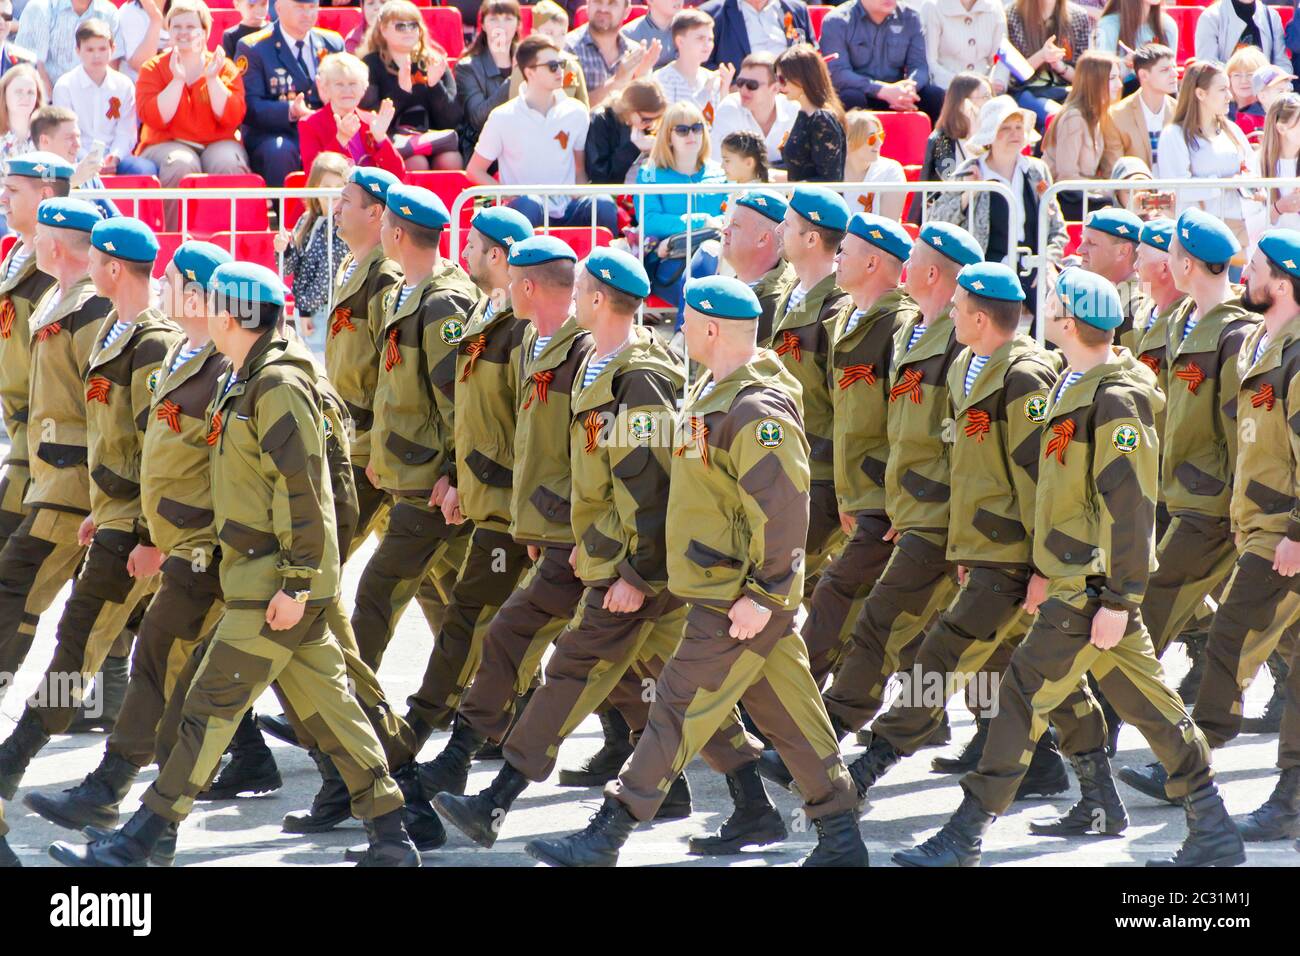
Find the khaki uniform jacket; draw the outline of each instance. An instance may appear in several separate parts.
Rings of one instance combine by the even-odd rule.
[[[184,337],[177,326],[160,311],[151,307],[140,313],[114,341],[105,347],[103,337],[119,317],[114,309],[105,319],[93,350],[86,376],[86,410],[91,510],[97,529],[127,532],[142,531],[141,491],[141,462],[143,435],[149,422],[152,397],[162,375],[162,363],[171,347]]]
[[[32,355],[28,442],[31,483],[24,503],[83,515],[90,514],[90,501],[87,438],[85,373],[111,307],[110,301],[97,295],[88,276],[73,284],[60,298],[58,287],[53,285],[34,309],[32,325]]]
[[[930,325],[911,350],[906,349],[913,329],[920,321],[919,317],[900,326],[894,344],[894,359],[889,381],[888,431],[890,451],[885,473],[886,507],[891,524],[899,531],[916,530],[946,535],[949,523],[950,475],[950,443],[946,440],[945,425],[952,415],[947,379],[949,369],[962,347],[957,344],[950,311],[945,311]]]
[[[325,349],[325,365],[328,376],[341,397],[353,422],[355,437],[351,442],[352,460],[362,470],[370,460],[370,433],[374,420],[373,405],[379,373],[380,343],[384,323],[386,295],[401,281],[401,269],[378,246],[358,263],[350,276],[344,281],[347,269],[353,260],[350,254],[341,264],[337,276],[336,305],[328,320]]]
[[[634,327],[631,341],[602,368],[590,385],[583,386],[586,367],[594,356],[593,348],[577,377],[570,434],[572,486],[572,526],[577,546],[576,575],[587,585],[609,583],[620,577],[651,598],[667,583],[665,530],[676,400],[686,377],[682,362],[665,348],[650,329]]]
[[[1138,330],[1146,319],[1153,304],[1149,295],[1143,290],[1139,279],[1135,275],[1118,283],[1116,287],[1119,293],[1123,310],[1123,321],[1116,331],[1115,340],[1122,346],[1135,353],[1138,336]]]
[[[300,344],[271,329],[256,342],[242,369],[227,374],[219,385],[210,427],[216,436],[211,452],[213,510],[222,548],[221,583],[228,607],[264,607],[278,590],[310,590],[310,605],[326,605],[338,592],[340,566],[332,486],[328,468],[323,403],[317,384],[318,371],[309,352]]]
[[[669,591],[686,601],[726,609],[744,594],[772,610],[793,611],[802,600],[810,482],[807,442],[802,430],[798,381],[770,350],[759,350],[751,360],[706,391],[712,379],[706,372],[692,388],[683,411],[684,426],[676,437],[669,494],[667,535]]]
[[[1165,431],[1162,452],[1163,496],[1170,513],[1191,512],[1211,517],[1228,517],[1230,509],[1231,487],[1237,453],[1236,419],[1240,374],[1237,358],[1243,342],[1260,320],[1242,308],[1239,299],[1230,299],[1203,316],[1185,339],[1182,332],[1194,306],[1189,298],[1168,322],[1168,380]]]
[[[216,553],[217,540],[212,507],[211,448],[219,436],[210,428],[210,408],[217,394],[218,384],[228,372],[230,363],[210,342],[198,353],[171,373],[171,365],[186,343],[183,338],[173,343],[164,359],[143,439],[141,474],[141,506],[151,540],[163,553],[191,562],[199,552],[209,559]]]
[[[1262,324],[1253,329],[1240,349],[1241,384],[1237,400],[1239,447],[1231,504],[1232,530],[1243,535],[1261,532],[1283,535],[1293,540],[1300,540],[1300,507],[1297,502],[1297,490],[1300,483],[1300,364],[1300,317],[1294,318],[1271,339],[1257,362],[1252,362],[1259,339],[1266,331]]]
[[[515,466],[511,502],[512,523],[509,531],[518,542],[539,546],[575,544],[572,522],[570,436],[572,413],[571,398],[580,380],[580,373],[593,346],[590,335],[571,316],[556,332],[535,359],[532,352],[537,338],[536,328],[529,322],[520,349],[522,402],[519,408],[514,451]]]
[[[34,254],[29,256],[13,277],[0,283],[0,414],[11,445],[8,466],[26,469],[28,465],[27,431],[29,416],[31,341],[30,317],[36,301],[54,285],[54,278],[38,270]],[[5,275],[20,245],[16,244],[0,264],[0,277]]]
[[[797,281],[793,267],[783,258],[752,287],[762,309],[757,332],[757,341],[760,346],[767,347],[771,340],[777,306]]]
[[[1020,334],[994,352],[976,378],[968,396],[965,391],[965,377],[974,353],[965,348],[949,370],[948,387],[952,398],[955,421],[951,457],[953,476],[947,549],[948,560],[968,566],[1026,566],[1031,564],[1041,430],[1048,411],[1048,394],[1060,370],[1056,354],[1040,348],[1034,340]]]
[[[805,434],[810,447],[812,480],[831,482],[834,477],[833,444],[833,413],[828,381],[828,358],[830,342],[830,323],[848,297],[835,284],[835,274],[831,273],[816,284],[798,307],[789,308],[789,299],[797,284],[792,282],[780,299],[776,308],[772,348],[801,385]]]
[[[1052,386],[1052,402],[1043,428],[1034,524],[1033,565],[1049,579],[1048,594],[1081,609],[1091,596],[1108,606],[1136,611],[1141,604],[1150,572],[1155,568],[1154,526],[1159,451],[1153,415],[1164,402],[1151,372],[1126,350],[1115,349],[1112,359],[1088,371],[1073,385],[1058,394],[1059,381]]]
[[[437,480],[445,475],[455,483],[454,418],[454,392],[457,348],[463,336],[466,318],[478,300],[478,290],[460,267],[445,260],[411,292],[399,310],[396,306],[401,286],[390,288],[385,305],[378,382],[375,394],[373,431],[369,457],[381,489],[396,496],[428,499]]]
[[[852,331],[846,331],[856,308],[850,300],[830,325],[829,387],[833,410],[833,448],[835,488],[838,510],[852,514],[868,512],[884,516],[886,509],[885,478],[889,449],[888,427],[889,377],[896,335],[901,326],[920,317],[915,302],[901,289],[885,294],[859,318]]]
[[[515,461],[514,444],[520,396],[520,350],[529,323],[516,317],[508,305],[488,316],[489,296],[482,297],[471,314],[456,357],[456,413],[454,425],[459,501],[463,514],[477,525],[504,531],[510,524]]]
[[[1135,335],[1135,347],[1131,350],[1155,375],[1161,391],[1168,395],[1168,326],[1170,317],[1181,307],[1186,298],[1181,297],[1163,311],[1157,310],[1152,302]],[[1165,411],[1156,415],[1156,427],[1163,450],[1165,430]]]

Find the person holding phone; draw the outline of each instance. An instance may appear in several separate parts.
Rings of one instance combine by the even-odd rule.
[[[592,113],[584,159],[589,182],[602,184],[615,184],[629,181],[653,150],[661,120],[668,105],[661,86],[654,79],[644,78],[631,82],[615,100],[598,108]]]

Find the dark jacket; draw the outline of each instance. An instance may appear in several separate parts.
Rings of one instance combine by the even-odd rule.
[[[699,6],[701,10],[713,17],[715,45],[712,57],[705,66],[715,70],[720,63],[731,63],[738,71],[742,61],[751,51],[742,11],[739,6],[740,0],[712,0]],[[783,22],[788,16],[787,35],[787,46],[799,43],[815,43],[816,39],[813,32],[807,6],[802,0],[778,0],[783,12]]]
[[[387,67],[378,53],[370,53],[363,59],[370,72],[370,86],[361,104],[364,109],[377,109],[382,100],[391,99],[396,109],[392,128],[407,127],[418,131],[456,129],[464,118],[464,107],[458,97],[456,80],[451,69],[446,70],[438,82],[433,84],[422,82],[422,75],[418,69],[413,69],[412,91],[408,92],[401,88],[397,74]]]
[[[491,111],[509,100],[510,72],[498,68],[488,52],[459,60],[454,71],[458,97],[464,109],[459,134],[462,155],[467,158],[471,156],[480,133]]]
[[[589,180],[594,184],[620,184],[625,182],[628,172],[640,157],[640,149],[631,142],[631,128],[620,120],[610,106],[602,106],[592,112],[584,155],[585,166]]]

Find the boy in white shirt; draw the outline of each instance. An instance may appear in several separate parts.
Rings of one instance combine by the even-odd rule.
[[[712,125],[721,102],[730,92],[736,69],[732,64],[721,64],[716,72],[704,68],[703,64],[712,56],[714,45],[714,19],[699,9],[687,8],[674,15],[670,31],[678,55],[675,61],[654,72],[653,76],[662,85],[669,105],[686,100],[692,102],[700,109],[708,123]]]

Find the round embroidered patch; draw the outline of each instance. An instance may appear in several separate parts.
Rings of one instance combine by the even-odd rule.
[[[155,368],[148,376],[146,381],[147,389],[151,395],[155,394],[161,377],[161,368]]]
[[[652,414],[645,412],[639,412],[632,415],[629,420],[629,430],[633,439],[642,443],[648,442],[656,432],[656,423]]]
[[[1116,427],[1112,435],[1112,442],[1116,449],[1122,453],[1129,454],[1136,450],[1140,447],[1140,434],[1134,426],[1128,424],[1124,424]]]
[[[465,329],[463,324],[460,320],[454,319],[447,319],[442,325],[440,329],[440,335],[445,344],[452,345],[458,344],[464,336]]]
[[[763,446],[769,448],[775,448],[780,446],[784,437],[783,425],[774,419],[769,418],[761,421],[756,426],[755,433],[757,441]]]
[[[1027,399],[1025,403],[1025,413],[1028,419],[1035,423],[1042,423],[1047,420],[1048,408],[1048,401],[1046,397],[1039,395]]]
[[[333,435],[333,426],[328,415],[322,417],[324,437],[328,441]]]
[[[246,56],[240,54],[235,61],[235,66],[239,74],[243,75],[248,71],[248,60]]]

